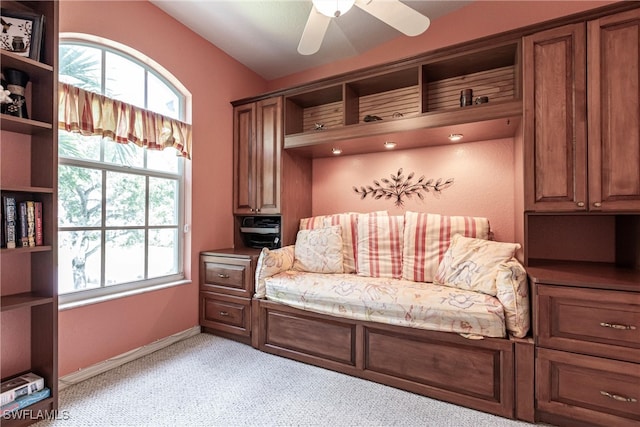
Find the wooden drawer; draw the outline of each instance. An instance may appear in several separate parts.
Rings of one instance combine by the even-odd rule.
[[[640,365],[631,363],[540,348],[537,352],[536,367],[537,371],[536,386],[537,409],[552,416],[542,416],[543,420],[552,422],[554,415],[565,417],[600,426],[638,426],[640,422]]]
[[[550,348],[600,356],[640,363],[640,293],[606,290],[576,288],[559,286],[539,285],[537,289],[537,345]]]
[[[250,259],[205,255],[201,255],[200,262],[200,289],[213,292],[249,298],[253,296],[253,271]]]
[[[238,335],[249,336],[251,328],[250,299],[241,298],[207,292],[200,292],[200,324],[206,327]]]

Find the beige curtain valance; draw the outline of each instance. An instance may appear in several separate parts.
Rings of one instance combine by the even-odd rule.
[[[133,106],[129,104],[87,91],[65,83],[59,83],[58,110],[59,119],[58,127],[69,132],[76,132],[85,135],[97,135],[110,138],[119,143],[133,143],[143,148],[161,150],[168,147],[172,147],[179,151],[184,157],[191,158],[191,140],[192,126],[177,120]]]

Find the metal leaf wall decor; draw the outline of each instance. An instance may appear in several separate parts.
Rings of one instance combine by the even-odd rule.
[[[436,195],[453,184],[453,177],[443,181],[441,177],[434,182],[434,179],[425,180],[425,175],[421,176],[416,182],[412,181],[415,175],[414,172],[409,173],[406,177],[402,174],[404,169],[400,168],[396,175],[391,174],[390,179],[382,177],[380,181],[374,180],[372,185],[358,187],[354,186],[353,189],[355,193],[359,194],[361,199],[365,199],[368,195],[377,200],[382,198],[388,200],[393,198],[396,206],[404,206],[404,197],[409,199],[415,195],[421,200],[425,200],[423,193],[428,193],[433,191]]]

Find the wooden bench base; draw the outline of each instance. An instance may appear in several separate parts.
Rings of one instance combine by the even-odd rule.
[[[304,311],[266,300],[252,300],[252,346],[263,351],[402,389],[426,396],[509,418],[518,418],[533,422],[533,356],[533,345],[530,341],[493,338],[470,340],[453,333],[430,331],[341,318]],[[516,385],[516,369],[523,374]],[[516,395],[521,402],[516,404]]]

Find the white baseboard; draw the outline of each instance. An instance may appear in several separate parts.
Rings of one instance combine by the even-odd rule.
[[[109,359],[79,370],[59,378],[59,390],[63,389],[110,370],[166,347],[177,342],[191,337],[201,333],[201,326],[195,326],[191,328],[161,339],[147,345],[132,350]]]

